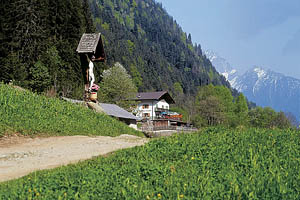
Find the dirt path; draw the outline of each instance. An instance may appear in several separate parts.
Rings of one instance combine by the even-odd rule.
[[[76,136],[53,137],[45,138],[37,138],[15,137],[0,139],[0,182],[18,178],[37,170],[54,168],[60,166],[78,162],[79,161],[88,159],[94,156],[104,155],[117,150],[142,145],[149,141],[148,139],[130,135],[122,135],[118,137],[98,136],[99,137]]]

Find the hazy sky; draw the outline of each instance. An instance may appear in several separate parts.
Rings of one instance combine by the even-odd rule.
[[[167,11],[187,33],[191,33],[193,42],[201,45],[203,50],[211,49],[227,60],[235,68],[243,71],[254,66],[259,66],[292,76],[300,79],[300,0],[184,0],[157,0],[157,2],[162,2],[163,6]]]

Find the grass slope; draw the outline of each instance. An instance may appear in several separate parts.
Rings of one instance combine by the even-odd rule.
[[[127,133],[126,134],[142,135],[142,134],[130,128],[124,124],[108,116],[94,112],[81,106],[59,100],[55,98],[48,98],[44,96],[38,95],[28,91],[20,91],[15,89],[8,85],[0,84],[0,137],[7,133],[16,132],[26,135],[44,134],[49,135],[96,135],[115,136]]]
[[[299,132],[293,131],[281,131],[259,130],[255,129],[243,131],[236,131],[212,128],[198,134],[184,135],[153,140],[145,146],[119,151],[108,157],[100,157],[74,165],[33,173],[20,179],[0,184],[0,199],[300,199],[300,141]]]

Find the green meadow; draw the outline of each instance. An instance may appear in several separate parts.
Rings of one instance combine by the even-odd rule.
[[[90,135],[117,136],[123,134],[129,134],[142,136],[143,134],[130,128],[126,125],[106,115],[97,113],[82,106],[63,101],[57,98],[50,98],[27,91],[20,91],[8,85],[0,84],[0,136],[7,134],[16,133],[33,136],[38,135],[46,135],[50,136],[65,135]]]
[[[178,135],[166,138],[154,139],[149,143],[143,146],[125,150],[118,151],[107,157],[99,157],[73,165],[62,167],[52,170],[39,171],[22,178],[0,184],[0,199],[273,199],[300,199],[300,141],[299,132],[292,130],[269,130],[259,129],[233,130],[221,128],[209,128],[198,133]]]

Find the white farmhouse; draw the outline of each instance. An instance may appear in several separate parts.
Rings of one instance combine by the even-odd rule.
[[[140,118],[154,120],[160,118],[164,113],[168,113],[170,106],[170,104],[174,104],[175,102],[168,92],[164,91],[159,91],[161,92],[152,92],[138,93],[135,100],[139,101],[138,108],[137,106],[136,112],[136,116]]]

